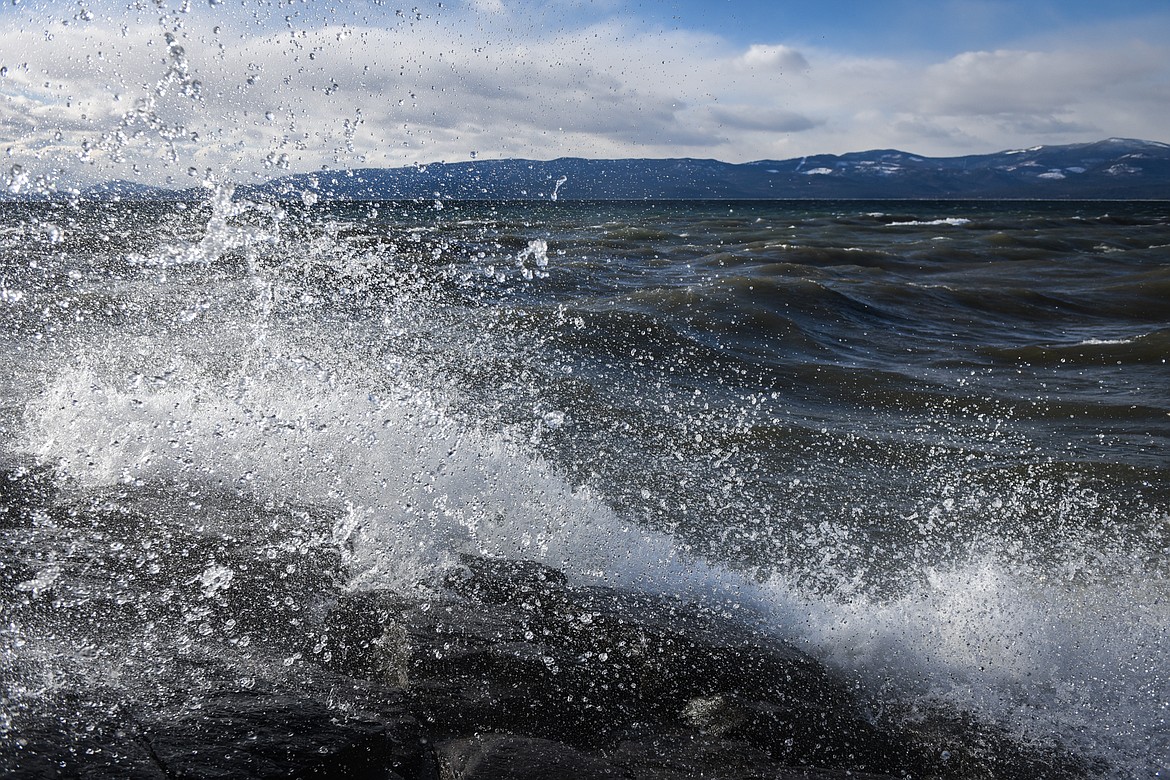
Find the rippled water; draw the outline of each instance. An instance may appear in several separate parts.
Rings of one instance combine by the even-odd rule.
[[[1031,740],[1057,740],[1104,762],[1113,777],[1156,777],[1170,754],[1168,650],[1170,618],[1170,215],[1164,203],[458,203],[234,204],[223,190],[205,204],[5,205],[0,213],[0,313],[3,461],[20,474],[40,474],[73,510],[6,523],[3,726],[31,702],[130,662],[148,677],[212,633],[243,647],[318,608],[327,584],[296,575],[312,557],[347,587],[413,588],[466,552],[545,560],[579,578],[727,602],[855,678],[875,712],[906,718],[931,707],[955,707]],[[275,593],[265,626],[227,626],[220,612],[225,595]]]

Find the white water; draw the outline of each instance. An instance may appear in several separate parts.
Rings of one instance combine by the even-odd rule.
[[[962,226],[970,224],[971,220],[966,218],[942,218],[934,220],[921,221],[917,220],[891,222],[886,225],[889,227],[914,226]]]

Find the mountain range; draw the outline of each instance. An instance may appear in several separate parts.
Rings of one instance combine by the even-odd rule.
[[[599,159],[563,158],[547,161],[511,159],[443,163],[397,168],[341,170],[291,175],[237,188],[237,197],[301,198],[308,192],[322,199],[350,200],[473,199],[504,200],[731,199],[1170,199],[1170,143],[1114,138],[1092,143],[1048,146],[958,157],[933,158],[896,150],[882,150],[733,164],[707,159]],[[199,190],[171,191],[114,181],[85,191],[86,198],[154,199],[199,197]]]

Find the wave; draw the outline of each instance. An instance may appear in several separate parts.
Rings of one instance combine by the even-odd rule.
[[[1013,562],[1011,537],[997,540],[1003,546],[917,573],[898,597],[882,596],[830,571],[834,560],[859,553],[845,526],[814,526],[804,533],[822,568],[815,580],[836,582],[831,591],[809,590],[800,571],[772,570],[763,577],[696,557],[676,540],[610,508],[603,489],[572,485],[526,441],[482,427],[445,409],[442,393],[351,373],[340,377],[328,363],[296,359],[269,364],[261,374],[214,377],[198,366],[171,364],[164,379],[126,378],[105,359],[87,367],[61,369],[29,409],[21,446],[59,469],[78,490],[168,490],[200,497],[226,491],[259,506],[274,501],[319,507],[335,517],[331,542],[344,552],[352,588],[387,587],[410,590],[434,578],[464,552],[546,562],[577,578],[732,605],[770,630],[811,650],[857,680],[873,706],[892,715],[899,708],[946,706],[966,710],[1035,739],[1053,738],[1126,767],[1152,761],[1170,746],[1149,703],[1164,694],[1159,662],[1167,655],[1167,580],[1133,572],[1128,550],[1108,551],[1095,539],[1067,539],[1069,545],[1116,558],[1113,573],[1081,583],[1066,573]],[[1095,725],[1103,720],[1125,726],[1104,735]]]
[[[983,352],[1000,360],[1050,366],[1055,365],[1079,366],[1164,365],[1170,350],[1170,328],[1124,338],[1109,339],[1089,338],[1074,343],[1060,344],[1027,344],[1009,347],[986,347]]]
[[[957,227],[971,224],[971,220],[967,218],[955,217],[948,217],[939,219],[927,220],[915,220],[886,222],[885,224],[890,227],[923,226],[950,226]]]
[[[829,359],[832,334],[915,332],[922,324],[892,307],[900,285],[879,297],[871,286],[786,277],[792,266],[745,263],[699,288],[627,281],[634,295],[558,300],[578,283],[557,279],[556,244],[548,245],[552,280],[525,279],[514,264],[533,237],[497,248],[495,258],[447,254],[423,263],[445,241],[402,252],[385,245],[347,243],[344,227],[324,222],[241,234],[230,224],[143,255],[145,273],[114,285],[134,315],[86,321],[41,364],[11,447],[57,470],[62,490],[98,497],[166,496],[171,506],[244,504],[310,507],[302,521],[342,556],[349,589],[418,590],[442,575],[463,553],[542,561],[585,583],[603,583],[711,603],[802,646],[853,679],[876,717],[910,720],[936,708],[967,712],[1031,740],[1056,741],[1110,764],[1116,777],[1150,776],[1170,746],[1159,703],[1167,700],[1170,611],[1164,552],[1170,542],[1170,520],[1159,495],[1125,494],[1137,477],[1106,489],[1080,478],[1084,468],[1012,470],[1021,451],[1047,462],[1057,457],[994,404],[945,393],[946,381],[910,383],[896,370],[846,368]],[[737,351],[730,332],[787,352],[791,374],[815,375],[822,397],[805,399]],[[969,311],[1057,307],[1061,298],[1006,288],[1000,301],[968,288]],[[1118,343],[1059,345],[1045,360],[1085,351],[1162,350],[1165,332],[1147,329]],[[224,588],[227,562],[198,562],[195,586]],[[140,541],[171,532],[148,516],[136,533]],[[606,266],[566,263],[563,277]],[[647,448],[624,448],[623,425]],[[941,286],[940,311],[959,305]],[[222,274],[183,274],[196,265]],[[183,317],[212,296],[215,304]]]

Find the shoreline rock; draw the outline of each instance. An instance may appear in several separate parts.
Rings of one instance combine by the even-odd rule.
[[[258,513],[225,501],[215,506],[214,527],[156,502],[94,501],[73,507],[56,502],[47,476],[18,467],[0,471],[0,584],[10,586],[0,602],[0,688],[0,776],[17,780],[51,777],[97,780],[211,780],[215,778],[352,778],[376,780],[538,780],[544,778],[858,780],[910,777],[943,780],[1037,780],[1091,776],[1102,768],[1055,748],[1028,746],[960,714],[941,713],[911,725],[869,719],[841,679],[812,657],[730,615],[676,599],[602,587],[573,585],[561,572],[538,563],[467,556],[424,596],[380,591],[342,592],[339,557],[323,545],[260,554],[256,528],[282,529],[279,508]],[[140,544],[146,528],[159,538]]]
[[[448,589],[461,597],[419,603],[390,594],[366,593],[339,601],[331,621],[334,670],[403,686],[413,710],[438,740],[478,733],[520,734],[589,750],[613,750],[623,741],[667,733],[733,740],[759,747],[773,762],[878,772],[895,770],[894,746],[855,709],[844,687],[814,660],[735,621],[681,602],[600,588],[571,588],[560,572],[531,563],[465,558],[463,571],[447,579]]]

